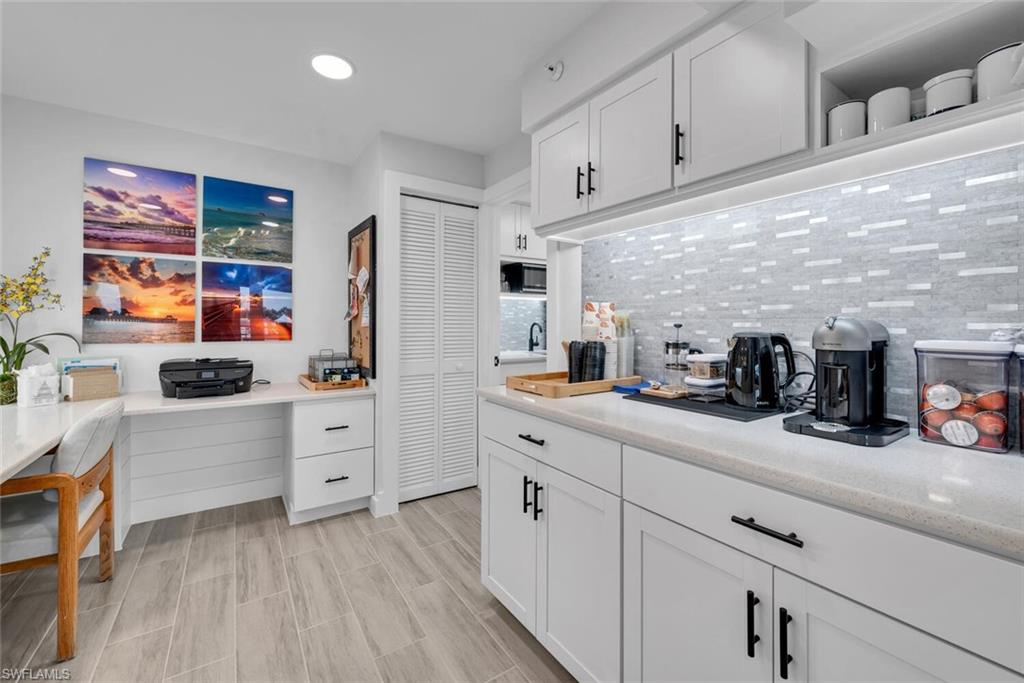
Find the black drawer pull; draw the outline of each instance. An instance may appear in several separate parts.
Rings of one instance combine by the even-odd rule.
[[[793,660],[793,656],[788,653],[788,625],[793,619],[788,613],[787,609],[783,607],[779,609],[779,637],[780,659],[780,670],[779,674],[781,679],[788,679],[789,665]]]
[[[531,483],[533,483],[528,476],[524,475],[523,478],[523,508],[522,512],[527,515],[530,507],[534,504],[528,500],[528,490]]]
[[[539,515],[544,510],[540,507],[538,493],[545,488],[540,485],[535,480],[532,485],[533,487],[533,520],[537,522]]]
[[[582,168],[579,166],[577,166],[576,173],[576,198],[578,199],[584,196],[583,192],[581,188],[581,182],[584,175]]]
[[[539,446],[543,446],[545,443],[545,439],[538,439],[534,438],[529,434],[518,434],[519,438],[527,441]]]
[[[593,174],[596,169],[592,164],[592,163],[588,161],[587,168],[587,194],[589,195],[596,191],[596,187],[593,183]]]
[[[339,481],[344,481],[349,479],[349,475],[341,475],[343,476],[325,479],[325,483],[331,483]]]
[[[755,633],[754,607],[761,601],[757,598],[752,590],[746,590],[746,597],[747,636],[746,642],[747,656],[751,658],[755,658],[755,644],[760,641],[760,636]]]
[[[730,518],[732,522],[781,541],[795,546],[801,549],[804,545],[803,540],[799,539],[795,532],[784,534],[771,528],[760,525],[756,523],[754,517],[742,518],[734,515]]]
[[[680,124],[675,124],[675,165],[681,164],[685,159],[682,144],[685,138],[685,132],[682,131]]]
[[[327,427],[326,426],[325,431],[329,432],[331,431],[344,430],[349,428],[349,425],[340,425],[338,426]]]

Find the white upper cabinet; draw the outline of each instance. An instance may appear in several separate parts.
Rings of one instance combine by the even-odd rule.
[[[581,215],[588,210],[588,197],[586,189],[586,170],[588,158],[588,105],[584,104],[534,133],[532,139],[531,189],[532,197],[533,225],[542,225]]]
[[[774,590],[776,629],[774,640],[777,678],[803,683],[826,681],[840,683],[858,681],[916,682],[931,681],[1022,681],[1019,676],[903,623],[787,573],[776,569],[774,573]]]
[[[546,243],[544,239],[536,236],[532,228],[530,207],[517,204],[507,204],[501,208],[499,217],[500,231],[500,257],[504,260],[517,261],[525,259],[532,260],[546,260]]]
[[[546,260],[547,256],[546,240],[536,235],[532,227],[531,214],[530,208],[525,206],[518,206],[518,225],[519,233],[522,237],[522,256],[529,259]]]
[[[808,146],[807,121],[808,99],[807,50],[805,40],[786,23],[776,5],[755,3],[730,17],[675,52],[675,116],[681,132],[685,134],[686,160],[677,170],[676,183],[688,182],[720,174],[804,149]]]
[[[591,101],[589,107],[589,159],[586,187],[590,196],[589,210],[596,210],[669,189],[672,185],[672,56],[666,56],[606,90]]]

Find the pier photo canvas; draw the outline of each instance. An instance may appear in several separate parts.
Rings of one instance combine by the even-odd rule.
[[[193,261],[137,256],[86,253],[83,258],[82,341],[86,343],[191,343],[195,336],[195,293],[196,267]]]
[[[290,341],[292,337],[292,272],[289,268],[236,263],[204,262],[202,273],[202,341]]]
[[[84,247],[94,249],[185,255],[195,255],[196,217],[196,176],[192,174],[90,158],[84,158],[83,213]]]
[[[293,191],[212,177],[203,177],[203,256],[283,263],[292,263]]]

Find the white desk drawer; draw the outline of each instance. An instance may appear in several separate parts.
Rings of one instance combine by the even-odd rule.
[[[294,404],[292,424],[293,458],[303,458],[315,455],[370,447],[374,445],[374,400],[364,399],[332,401],[314,401]]]
[[[621,445],[617,442],[531,415],[483,401],[479,413],[479,430],[482,435],[610,492],[618,494],[621,490]]]
[[[1006,666],[1024,672],[1024,566],[902,528],[626,445],[623,451],[623,497],[629,501],[811,581]],[[797,536],[802,548],[769,534],[769,530]],[[753,518],[760,530],[734,522],[733,515],[742,521]]]
[[[373,491],[373,448],[315,456],[295,461],[292,480],[293,496],[291,503],[294,510],[301,511],[372,495]]]

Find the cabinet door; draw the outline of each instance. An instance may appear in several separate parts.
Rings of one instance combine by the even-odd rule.
[[[690,57],[691,53],[689,45],[684,45],[673,52],[673,115],[674,119],[673,134],[673,157],[674,181],[676,186],[682,185],[690,181],[690,100],[691,94],[690,71]]]
[[[690,88],[688,126],[689,162],[688,181],[719,174],[807,148],[807,51],[804,39],[784,21],[780,10],[761,3],[753,3],[689,43],[688,77]],[[677,61],[676,69],[685,69],[687,65]]]
[[[531,173],[532,219],[533,225],[539,226],[580,215],[587,211],[586,176],[588,133],[588,105],[584,104],[534,133],[532,137]]]
[[[520,206],[518,214],[519,216],[519,226],[518,230],[521,237],[523,247],[522,256],[532,259],[545,260],[547,256],[546,247],[546,239],[536,236],[532,228],[530,212],[530,207]]]
[[[501,207],[499,217],[499,251],[500,257],[514,260],[521,256],[521,238],[519,232],[519,218],[522,208],[513,204],[508,204]]]
[[[624,678],[628,681],[772,681],[772,566],[626,502],[624,506],[624,621]]]
[[[538,464],[538,479],[544,488],[538,493],[539,519],[537,638],[578,680],[612,681],[620,678],[620,652],[621,502],[618,497],[543,464]]]
[[[532,633],[535,629],[537,568],[537,525],[532,516],[532,486],[537,476],[537,461],[481,436],[479,445],[482,491],[482,531],[481,564],[482,582],[517,619]]]
[[[903,623],[776,568],[774,574],[776,678],[802,682],[815,681],[885,681],[889,682],[950,681],[1023,681],[1021,677]]]
[[[590,211],[603,208],[672,188],[673,139],[672,122],[672,56],[666,56],[598,95],[590,102],[589,123],[589,152],[590,164],[585,185],[590,196]]]

